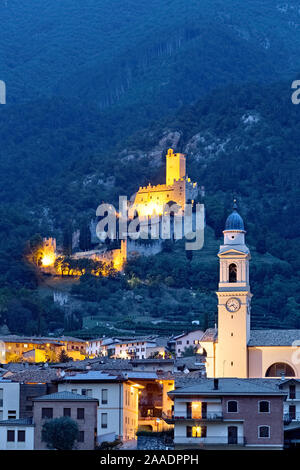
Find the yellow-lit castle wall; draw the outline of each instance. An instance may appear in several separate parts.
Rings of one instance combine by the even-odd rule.
[[[160,184],[153,187],[149,182],[149,185],[144,187],[140,187],[135,196],[135,198],[129,213],[132,217],[136,211],[140,217],[155,215],[162,215],[164,211],[164,206],[169,203],[173,202],[180,206],[183,210],[188,199],[192,199],[195,197],[197,190],[197,184],[191,182],[189,178],[186,177],[186,158],[184,154],[178,153],[174,153],[172,149],[169,149],[166,155],[166,184]]]

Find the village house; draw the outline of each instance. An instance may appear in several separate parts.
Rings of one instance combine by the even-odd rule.
[[[172,377],[160,377],[155,373],[126,370],[117,372],[91,371],[74,375],[67,375],[57,382],[59,391],[65,390],[94,397],[99,400],[98,413],[97,442],[114,441],[116,437],[124,441],[135,439],[138,428],[156,431],[161,431],[170,427],[162,419],[163,413],[170,415],[172,407],[172,402],[168,396],[168,392],[174,388],[174,381]]]
[[[224,378],[220,379],[199,379],[191,384],[181,387],[177,387],[168,394],[174,402],[174,412],[171,419],[165,418],[167,423],[174,423],[174,439],[175,449],[223,448],[238,449],[242,448],[279,450],[283,448],[284,442],[283,419],[283,405],[286,393],[270,382],[268,386],[265,381],[247,379]]]
[[[42,439],[42,428],[47,419],[53,419],[63,417],[69,417],[77,423],[79,430],[78,440],[76,442],[76,450],[93,450],[95,447],[95,437],[97,426],[97,411],[98,399],[66,391],[55,393],[34,398],[33,420],[35,428],[34,437],[34,450],[47,450],[47,445]]]
[[[202,351],[202,349],[199,344],[202,337],[204,333],[202,330],[196,330],[176,336],[173,339],[175,343],[175,351],[176,357],[181,357],[185,351],[185,350],[189,348],[193,348],[194,352],[198,354],[198,350]]]
[[[85,341],[77,338],[69,337],[61,337],[57,338],[51,337],[25,337],[14,335],[0,336],[0,341],[4,344],[5,352],[5,356],[3,363],[14,361],[18,358],[23,361],[39,363],[38,362],[57,361],[57,360],[63,348],[68,355],[68,356],[74,360],[84,360],[87,354],[87,345]]]
[[[135,439],[135,434],[138,427],[138,400],[139,390],[143,387],[121,375],[113,375],[99,371],[90,371],[86,373],[80,373],[68,376],[58,382],[58,392],[66,391],[98,399],[97,418],[97,442],[100,443],[104,441],[113,441],[117,438],[124,440]]]
[[[108,338],[100,338],[88,341],[87,348],[88,355],[92,357],[103,356],[108,356],[117,359],[145,359],[153,355],[164,358],[166,353],[166,348],[161,338],[156,337],[148,337]]]
[[[24,418],[22,419],[12,419],[4,420],[0,421],[0,450],[9,450],[13,451],[20,450],[34,450],[34,425],[31,418]]]

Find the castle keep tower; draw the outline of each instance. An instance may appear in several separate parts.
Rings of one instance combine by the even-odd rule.
[[[194,200],[198,194],[198,190],[197,183],[192,183],[190,179],[186,175],[186,158],[184,154],[178,153],[174,153],[173,149],[169,149],[166,155],[166,184],[160,184],[153,187],[149,182],[148,186],[140,187],[138,191],[135,195],[130,208],[129,215],[132,216],[136,210],[140,217],[150,217],[155,214],[158,215],[163,215],[165,205],[172,202],[177,204],[184,211],[186,202]]]
[[[217,294],[218,298],[218,336],[216,370],[216,376],[221,377],[248,377],[248,361],[247,346],[250,335],[250,306],[252,294],[250,293],[249,276],[249,267],[250,253],[248,248],[245,243],[245,233],[243,220],[237,211],[236,203],[234,209],[227,219],[224,232],[224,245],[221,245],[218,255],[220,262],[220,280]]]
[[[173,185],[174,181],[176,181],[185,178],[186,174],[186,159],[184,154],[178,153],[174,154],[173,149],[169,149],[166,155],[166,185]]]

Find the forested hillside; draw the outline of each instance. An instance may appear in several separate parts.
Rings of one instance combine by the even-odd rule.
[[[217,263],[216,253],[226,217],[236,196],[247,230],[247,241],[253,253],[252,278],[254,326],[300,327],[300,291],[299,187],[300,107],[291,103],[291,83],[300,71],[299,57],[298,2],[277,4],[272,1],[203,1],[91,1],[65,0],[61,2],[41,0],[34,2],[9,0],[0,3],[2,26],[0,38],[0,79],[6,80],[8,92],[7,105],[0,107],[0,327],[6,324],[11,332],[30,334],[82,327],[82,315],[116,318],[120,328],[137,326],[135,317],[147,312],[148,318],[183,319],[190,326],[192,319],[200,318],[203,326],[214,325],[216,311]],[[187,154],[187,170],[192,180],[205,187],[205,202],[208,228],[205,249],[188,260],[180,244],[166,247],[163,253],[151,259],[141,259],[127,266],[126,275],[116,279],[83,279],[70,289],[78,305],[74,321],[64,322],[64,312],[49,299],[40,295],[41,278],[23,259],[29,240],[37,234],[56,237],[61,244],[65,230],[74,230],[93,219],[97,205],[103,201],[117,204],[119,195],[131,196],[141,184],[164,182],[164,154],[169,145]]]
[[[25,0],[7,0],[0,3],[1,32],[0,39],[0,63],[1,79],[6,81],[8,88],[8,102],[13,103],[60,95],[94,102],[102,108],[113,105],[124,106],[137,106],[146,105],[145,118],[150,114],[156,118],[182,104],[195,100],[208,91],[232,83],[244,83],[255,79],[267,82],[294,73],[299,65],[299,1],[277,2],[270,0],[200,0],[124,0],[62,0],[36,0],[32,3]]]

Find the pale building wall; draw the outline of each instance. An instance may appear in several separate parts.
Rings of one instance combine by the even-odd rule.
[[[257,346],[257,347],[248,347],[249,365],[249,378],[264,377],[268,368],[273,364],[282,362],[290,365],[295,372],[295,378],[300,378],[300,362],[297,363],[297,354],[298,348],[289,346],[283,347],[276,346],[272,347]]]
[[[19,426],[7,425],[0,425],[0,450],[14,450],[12,451],[21,450],[34,450],[34,426],[25,426],[17,425]],[[15,435],[15,442],[7,442],[7,433],[8,429],[14,431]],[[18,442],[18,431],[25,431],[25,442]]]
[[[19,419],[20,395],[20,384],[16,382],[5,382],[0,380],[0,420],[6,420],[10,418],[10,417],[14,417],[15,419]],[[9,409],[11,411],[15,411],[15,413],[9,413]]]
[[[187,403],[189,402],[193,403],[194,402],[200,403],[203,402],[207,403],[207,413],[220,413],[222,412],[222,408],[221,399],[217,398],[213,398],[201,399],[202,398],[196,399],[198,398],[192,399],[188,397],[186,398],[179,398],[175,400],[174,407],[174,416],[185,417],[186,419],[187,415]]]
[[[248,319],[247,306],[248,292],[218,292],[218,341],[218,345],[216,365],[216,377],[237,377],[246,378],[248,375],[248,360],[247,353],[248,331]],[[241,304],[240,309],[236,312],[229,312],[226,307],[226,302],[232,297],[239,298]]]
[[[130,359],[132,355],[137,359],[144,359],[148,357],[153,352],[161,348],[157,347],[155,342],[139,341],[130,342],[122,343],[117,343],[113,346],[115,346],[115,352],[114,357],[124,359]]]
[[[98,340],[92,340],[88,341],[87,348],[87,354],[90,356],[97,356],[101,354],[102,348],[102,341],[97,339]]]
[[[296,420],[296,421],[300,421],[300,383],[294,384],[296,383],[292,384],[295,385],[295,398],[290,398],[289,395],[289,385],[291,385],[287,382],[288,383],[283,384],[281,389],[287,393],[287,397],[285,401],[283,403],[284,411],[284,415],[289,415],[290,413],[290,407],[291,405],[295,406]]]
[[[238,441],[242,444],[244,435],[243,427],[243,423],[234,421],[233,422],[221,423],[205,423],[207,430],[206,437],[202,438],[190,437],[186,437],[186,431],[187,423],[176,423],[174,430],[174,442],[175,446],[181,444],[200,445],[201,443],[205,444],[218,445],[223,445],[227,443],[228,439],[228,428],[231,424],[238,427]]]
[[[83,383],[64,383],[58,384],[58,391],[69,391],[75,393],[82,394],[83,389],[91,390],[88,395],[99,400],[99,405],[97,411],[97,438],[107,434],[114,434],[125,440],[127,435],[130,439],[134,439],[138,424],[138,389],[130,384],[124,383]],[[107,403],[102,403],[102,389],[107,390]],[[102,414],[107,414],[107,426],[102,428]],[[126,403],[124,398],[126,391],[130,393],[130,401]]]
[[[138,427],[138,404],[139,390],[135,386],[125,383],[123,385],[123,440],[129,440],[136,439],[136,434]]]
[[[183,352],[185,348],[187,348],[191,346],[198,348],[199,344],[204,332],[201,330],[197,330],[190,332],[183,336],[177,339],[176,338],[175,352],[177,357],[181,357]]]
[[[215,371],[216,367],[215,362],[216,364],[216,359],[218,344],[211,341],[206,342],[204,341],[200,341],[200,347],[204,349],[206,353],[206,360],[205,364],[206,374],[207,378],[211,378],[215,377]]]
[[[162,410],[166,415],[171,416],[171,413],[172,407],[174,403],[168,395],[168,391],[169,392],[175,389],[175,387],[174,380],[164,380],[162,381],[163,387],[163,397]]]

